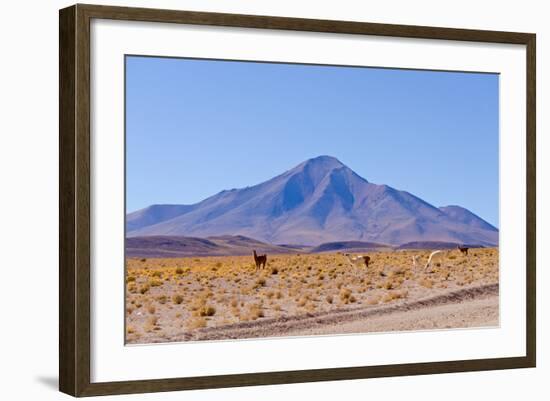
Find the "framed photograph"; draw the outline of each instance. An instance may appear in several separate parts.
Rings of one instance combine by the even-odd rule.
[[[132,393],[534,367],[536,362],[535,261],[535,34],[86,5],[75,5],[60,12],[60,391],[76,396]]]

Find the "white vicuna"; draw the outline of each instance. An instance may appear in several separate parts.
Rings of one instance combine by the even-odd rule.
[[[352,266],[354,266],[358,263],[366,264],[365,265],[367,268],[370,260],[370,257],[365,255],[361,255],[353,256],[347,253],[344,254],[344,255]]]
[[[431,253],[425,266],[425,270],[426,269],[431,265],[432,259],[438,255],[441,255],[438,257],[443,257],[444,254],[443,251],[439,250],[436,250]]]

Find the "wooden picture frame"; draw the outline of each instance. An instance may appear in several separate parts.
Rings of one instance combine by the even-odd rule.
[[[60,175],[59,210],[60,220],[59,253],[60,257],[59,274],[59,391],[75,396],[84,396],[198,389],[352,379],[534,367],[536,363],[536,280],[535,262],[536,242],[535,107],[535,34],[338,21],[180,11],[87,5],[78,4],[61,10],[59,16],[60,69],[59,73]],[[90,20],[102,19],[283,30],[464,41],[526,45],[527,98],[526,138],[527,144],[527,213],[526,272],[526,356],[514,357],[390,365],[256,373],[92,383],[90,379],[91,346],[90,319],[90,173]]]

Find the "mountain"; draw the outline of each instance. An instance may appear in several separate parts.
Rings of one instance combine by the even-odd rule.
[[[438,241],[493,246],[498,244],[498,230],[466,209],[456,206],[438,208],[407,192],[398,190],[388,186],[370,183],[332,156],[321,156],[308,160],[276,177],[257,185],[240,189],[226,190],[193,205],[155,205],[127,215],[127,237],[158,235],[204,237],[224,235],[241,235],[272,244],[301,244],[313,246],[328,242],[359,241],[396,245],[416,241]]]
[[[153,205],[126,215],[126,228],[128,232],[134,231],[138,229],[172,219],[173,218],[181,215],[189,211],[193,210],[193,205]]]
[[[496,230],[496,228],[468,210],[459,206],[451,205],[453,206],[440,207],[439,209],[452,219],[467,225],[485,230]]]

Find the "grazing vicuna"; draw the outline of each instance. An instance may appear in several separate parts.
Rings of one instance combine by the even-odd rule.
[[[457,249],[464,255],[468,255],[468,252],[469,248],[467,247],[462,247],[458,245],[457,244]]]
[[[260,267],[265,268],[265,267],[267,260],[267,256],[266,254],[262,255],[257,255],[256,250],[253,250],[254,259],[256,266],[256,270],[260,269]]]
[[[369,267],[369,263],[371,259],[369,256],[365,255],[351,256],[350,254],[346,253],[343,255],[346,256],[351,265],[353,266],[355,263],[363,261],[367,269]]]

